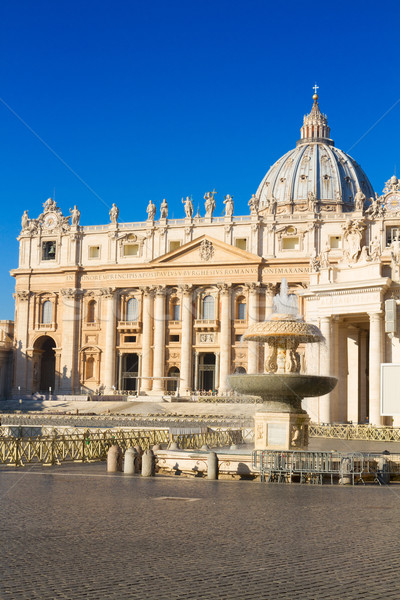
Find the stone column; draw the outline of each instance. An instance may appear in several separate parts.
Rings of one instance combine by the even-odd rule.
[[[227,378],[230,373],[231,351],[231,302],[230,285],[226,284],[220,284],[219,286],[221,303],[220,325],[220,380],[219,393],[225,393],[230,389]]]
[[[357,424],[359,420],[359,365],[360,361],[359,346],[359,330],[354,328],[350,328],[347,338],[347,361],[348,366],[347,387],[347,420]]]
[[[331,319],[331,329],[330,352],[331,363],[329,373],[330,376],[338,377],[339,369],[339,352],[341,341],[340,336],[339,317],[334,315]],[[343,421],[345,418],[345,408],[343,411],[339,399],[339,395],[338,393],[339,389],[337,384],[330,394],[330,418],[332,422]],[[344,397],[340,400],[344,402]],[[323,397],[321,402],[324,402]]]
[[[325,339],[325,343],[321,345],[320,358],[320,375],[331,375],[331,316],[323,316],[320,321],[320,330]],[[330,394],[327,394],[319,398],[319,422],[326,423],[331,423],[331,405]]]
[[[14,394],[18,394],[18,386],[20,386],[20,394],[31,393],[32,381],[27,382],[28,362],[28,357],[26,353],[28,345],[29,319],[29,305],[30,291],[17,291],[14,296],[17,301],[18,318],[16,322],[15,339],[16,343],[15,352],[15,369]]]
[[[105,347],[104,364],[102,378],[101,378],[104,383],[106,394],[112,393],[115,382],[115,360],[116,326],[116,296],[114,288],[106,288],[101,290],[101,294],[106,303],[106,324]]]
[[[192,334],[192,286],[188,285],[184,285],[180,287],[182,295],[182,314],[181,355],[180,378],[180,394],[184,396],[190,395],[190,393],[192,386]]]
[[[142,370],[141,375],[143,378],[141,382],[141,390],[148,393],[152,388],[152,384],[151,379],[145,379],[152,376],[152,341],[153,319],[153,291],[151,287],[146,287],[142,288],[143,296],[142,295],[143,303],[143,312],[142,351]]]
[[[359,412],[359,420],[361,423],[365,422],[366,417],[367,413],[367,395],[368,391],[367,386],[367,351],[368,353],[367,344],[367,331],[363,330],[360,333],[359,361],[360,381],[360,388],[359,395],[360,399]]]
[[[260,285],[259,283],[253,283],[249,285],[248,319],[248,326],[258,321],[258,292]],[[248,351],[248,368],[247,370],[248,374],[256,374],[259,369],[259,342],[253,342],[247,341]]]
[[[374,313],[369,315],[370,319],[370,332],[369,355],[369,423],[375,425],[382,425],[382,418],[380,415],[380,367],[383,357],[383,338],[382,313]]]
[[[198,374],[199,376],[199,353],[197,352],[195,352],[195,364],[194,383],[194,390],[197,391],[198,391],[199,387]]]
[[[158,378],[165,376],[164,375],[165,359],[165,306],[166,290],[164,286],[160,286],[156,289],[154,317],[154,356],[153,377],[157,378],[153,380],[153,391],[161,394],[164,390],[164,380]]]
[[[220,382],[220,352],[216,352],[215,355],[215,381],[214,388],[217,389],[219,388]]]
[[[75,393],[78,386],[77,367],[76,363],[78,354],[77,341],[78,315],[78,299],[81,294],[81,290],[71,289],[61,289],[62,303],[62,339],[60,383],[59,389],[60,393],[71,394]]]

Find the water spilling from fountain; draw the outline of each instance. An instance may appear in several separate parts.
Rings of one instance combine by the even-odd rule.
[[[288,293],[287,281],[282,279],[280,291],[274,298],[274,311],[266,321],[252,324],[245,333],[244,340],[265,343],[268,347],[265,363],[265,372],[260,374],[237,374],[229,376],[230,386],[237,392],[244,395],[260,396],[263,403],[263,411],[255,414],[255,449],[302,449],[308,446],[308,434],[309,416],[301,406],[302,399],[306,397],[322,396],[333,390],[337,382],[335,377],[300,373],[300,357],[297,351],[300,344],[320,343],[324,341],[321,331],[315,325],[307,323],[298,313],[296,295]]]

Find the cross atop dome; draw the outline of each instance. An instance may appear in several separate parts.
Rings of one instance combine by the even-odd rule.
[[[313,87],[314,91],[313,99],[316,100],[318,99],[317,90],[319,89],[319,85],[318,87],[316,83]]]

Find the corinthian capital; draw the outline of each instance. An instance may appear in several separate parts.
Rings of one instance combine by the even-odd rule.
[[[178,287],[179,292],[183,294],[188,295],[192,293],[193,289],[194,286],[191,284],[179,284]]]
[[[24,290],[20,290],[15,292],[14,297],[20,301],[28,301],[32,292]]]
[[[221,284],[217,284],[217,286],[221,295],[229,294],[231,289],[232,284],[230,283],[219,283]]]
[[[155,286],[155,289],[154,289],[156,296],[165,296],[167,292],[167,289],[165,284],[161,285]]]
[[[100,295],[106,298],[113,298],[115,293],[116,288],[112,287],[108,287],[100,289]]]
[[[69,288],[67,289],[61,289],[60,292],[62,296],[69,299],[73,299],[77,297],[82,294],[82,291],[78,289],[73,288]]]

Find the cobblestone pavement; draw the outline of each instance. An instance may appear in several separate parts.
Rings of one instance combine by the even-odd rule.
[[[156,477],[152,479],[105,474],[105,463],[47,468],[38,466],[20,470],[0,468],[0,509],[2,518],[0,584],[1,600],[99,599],[136,600],[294,599],[398,599],[400,558],[400,485],[353,487],[284,485]]]

